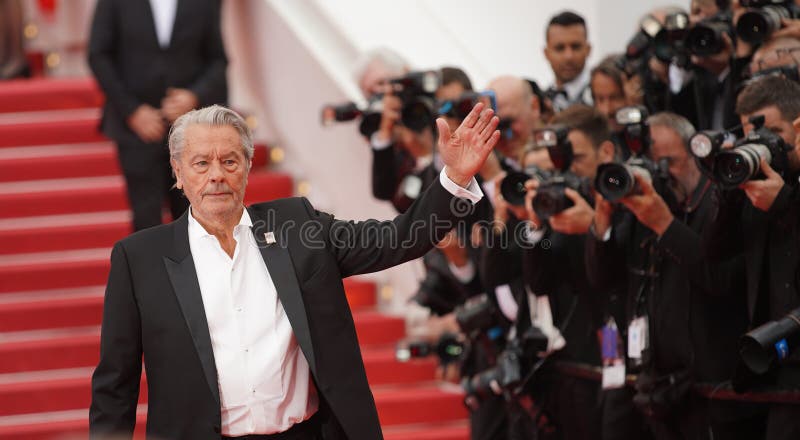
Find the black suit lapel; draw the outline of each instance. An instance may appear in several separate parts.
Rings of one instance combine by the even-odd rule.
[[[163,257],[165,266],[197,352],[207,381],[212,393],[219,405],[220,402],[219,389],[215,361],[205,312],[195,266],[191,255],[188,234],[188,211],[174,223],[174,254]]]
[[[264,221],[257,216],[253,209],[248,209],[253,223],[253,232],[263,258],[276,289],[277,293],[291,325],[296,339],[307,360],[313,374],[316,378],[316,366],[307,313],[294,268],[288,249],[288,243],[283,243],[278,233],[274,233],[276,242],[268,243],[264,234],[275,230],[271,230],[272,225],[267,226]]]
[[[186,24],[185,21],[189,19],[189,17],[185,8],[189,7],[187,0],[177,0],[176,12],[171,35],[170,36],[170,43],[168,48],[172,48],[175,43],[179,31],[181,31]]]

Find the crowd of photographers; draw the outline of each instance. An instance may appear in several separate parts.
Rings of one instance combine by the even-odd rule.
[[[324,122],[355,120],[372,149],[372,194],[403,212],[438,173],[434,118],[443,117],[454,127],[478,101],[496,109],[502,138],[478,177],[486,196],[424,261],[428,272],[414,299],[453,326],[435,342],[405,342],[397,352],[400,359],[437,354],[445,372],[455,371],[467,397],[473,439],[800,439],[800,252],[800,70],[800,7],[791,0],[692,0],[689,10],[666,6],[647,13],[623,54],[609,55],[594,67],[585,65],[591,49],[584,20],[573,12],[559,13],[547,24],[545,56],[553,71],[556,84],[544,90],[533,80],[509,76],[494,78],[483,91],[475,91],[466,73],[455,67],[411,73],[403,60],[388,50],[372,53],[358,68],[360,86],[369,100],[367,105],[348,104],[323,108]]]

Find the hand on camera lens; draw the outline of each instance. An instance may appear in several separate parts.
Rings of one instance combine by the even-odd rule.
[[[594,211],[585,199],[576,191],[570,188],[565,188],[565,195],[573,201],[575,205],[549,218],[549,223],[552,229],[563,234],[576,235],[588,233],[594,215]]]
[[[525,183],[525,187],[527,191],[525,198],[525,207],[527,215],[527,219],[532,223],[534,228],[537,229],[541,226],[541,222],[537,215],[533,209],[532,204],[533,198],[535,198],[537,193],[538,188],[541,183],[536,179],[530,179]]]
[[[638,174],[634,174],[641,193],[628,196],[620,200],[637,218],[640,222],[652,230],[659,236],[663,235],[671,223],[674,217],[666,204],[659,194],[655,191],[650,181]]]
[[[778,195],[785,182],[779,174],[771,168],[763,158],[761,161],[761,171],[767,178],[763,180],[750,180],[739,187],[744,190],[752,205],[762,211],[768,212]]]
[[[782,21],[782,28],[774,32],[771,39],[786,37],[800,39],[800,20],[796,19],[785,19],[785,17]]]

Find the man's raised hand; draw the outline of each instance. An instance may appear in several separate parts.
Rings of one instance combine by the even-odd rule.
[[[445,165],[445,172],[448,178],[462,187],[466,187],[476,173],[480,170],[488,156],[500,138],[500,133],[496,130],[499,120],[491,109],[484,110],[485,106],[483,103],[478,103],[455,131],[451,132],[444,118],[437,118],[436,123],[439,131],[438,146],[440,156]]]

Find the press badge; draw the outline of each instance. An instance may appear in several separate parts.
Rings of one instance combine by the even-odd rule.
[[[642,359],[642,352],[647,348],[648,340],[648,324],[645,317],[637,317],[630,322],[628,330],[628,346],[627,350],[629,359]]]
[[[606,325],[601,328],[600,333],[600,337],[602,366],[602,379],[601,383],[602,389],[611,389],[620,388],[625,385],[625,376],[626,372],[624,359],[622,355],[621,339],[615,321],[612,316],[608,321]]]

